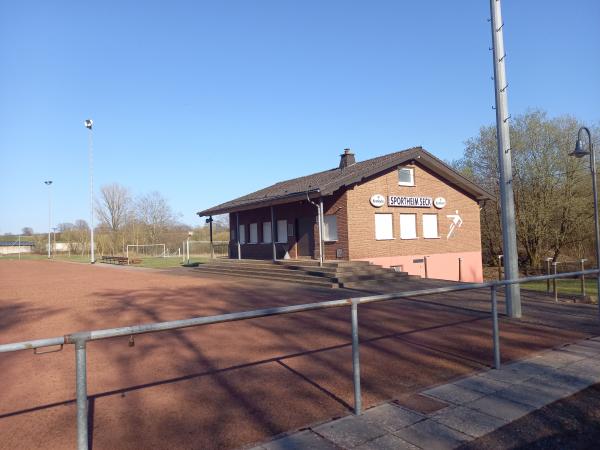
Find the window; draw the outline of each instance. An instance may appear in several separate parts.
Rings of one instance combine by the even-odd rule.
[[[414,186],[414,169],[412,168],[400,168],[398,171],[398,184],[402,186]]]
[[[338,240],[337,229],[337,217],[334,215],[325,215],[323,218],[323,240],[329,242]]]
[[[254,244],[258,243],[258,230],[257,223],[251,223],[250,226],[250,243]]]
[[[276,242],[283,243],[287,243],[288,241],[287,237],[288,235],[287,221],[285,220],[278,220],[277,223],[277,238]]]
[[[438,227],[438,218],[437,214],[423,214],[423,238],[439,238]]]
[[[271,228],[271,222],[263,222],[262,227],[262,232],[263,230],[262,237],[262,242],[265,243],[272,243]]]
[[[394,239],[393,226],[393,215],[385,213],[383,214],[375,214],[375,240],[387,240]]]
[[[246,242],[246,236],[245,229],[245,225],[239,225],[239,241],[241,244],[245,244]]]
[[[416,226],[416,214],[400,214],[400,235],[401,239],[417,239]]]

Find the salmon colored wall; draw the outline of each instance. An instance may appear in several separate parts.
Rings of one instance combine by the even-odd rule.
[[[482,263],[482,257],[481,252],[456,252],[458,253],[428,254],[398,256],[365,258],[361,259],[385,267],[398,266],[402,266],[402,271],[408,272],[410,275],[425,276],[424,263],[417,263],[412,261],[427,258],[427,278],[470,282],[483,282]],[[461,279],[459,280],[459,258],[462,258],[461,267]]]

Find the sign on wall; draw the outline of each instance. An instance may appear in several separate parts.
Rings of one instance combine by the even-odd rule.
[[[463,222],[463,221],[459,214],[458,210],[456,210],[454,214],[447,215],[447,218],[450,219],[451,223],[449,227],[449,231],[447,235],[447,239],[449,239],[455,234],[456,230],[462,226]]]
[[[375,195],[371,196],[370,201],[371,205],[375,207],[382,207],[385,203],[385,198],[383,195],[379,194],[373,194]]]
[[[428,208],[432,206],[432,197],[418,197],[396,196],[388,196],[388,206],[401,207],[407,207]]]
[[[435,198],[433,203],[434,205],[437,209],[441,209],[445,207],[446,205],[446,199],[443,197],[439,197]]]

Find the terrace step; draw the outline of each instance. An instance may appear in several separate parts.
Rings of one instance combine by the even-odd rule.
[[[405,280],[411,278],[406,272],[395,272],[377,265],[373,265],[366,261],[329,261],[320,266],[318,261],[308,260],[276,261],[254,260],[217,259],[208,263],[200,265],[194,270],[206,273],[290,282],[326,287],[347,287],[358,288],[362,286],[375,286],[381,283],[401,283]]]

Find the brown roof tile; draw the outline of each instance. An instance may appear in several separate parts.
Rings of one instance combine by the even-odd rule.
[[[418,146],[356,163],[343,169],[336,168],[301,177],[279,182],[267,187],[197,213],[200,216],[207,216],[266,206],[274,202],[281,203],[287,200],[292,201],[302,198],[329,195],[342,187],[353,185],[367,178],[397,165],[413,160],[418,160],[423,165],[430,168],[439,175],[479,200],[492,198],[492,196],[480,187],[467,179],[430,153]]]

